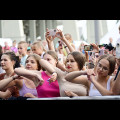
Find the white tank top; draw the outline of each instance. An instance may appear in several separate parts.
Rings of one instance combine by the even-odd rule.
[[[92,82],[90,86],[89,96],[102,96],[100,92],[96,89],[93,89],[94,84]],[[110,82],[112,78],[112,77],[111,75],[107,82],[107,90],[110,90]]]

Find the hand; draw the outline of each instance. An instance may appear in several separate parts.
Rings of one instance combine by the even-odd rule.
[[[46,35],[45,33],[46,40],[48,43],[53,41],[54,40],[56,36],[49,36],[49,29],[47,27],[46,31]]]
[[[53,73],[51,78],[49,79],[49,83],[55,82],[57,78],[57,73]]]
[[[67,96],[70,97],[74,97],[79,96],[71,91],[64,91]]]
[[[87,72],[87,76],[88,80],[92,81],[93,80],[94,80],[95,75],[94,70],[90,69],[88,69]]]
[[[58,29],[57,30],[57,31],[55,36],[61,40],[64,41],[65,39],[65,37],[62,31]]]
[[[21,77],[19,75],[15,75],[11,77],[14,79],[12,80],[18,79]]]
[[[36,98],[34,95],[30,93],[27,93],[23,96],[25,97]]]
[[[93,46],[93,51],[98,52],[99,50],[99,49],[98,45],[97,45],[93,43],[91,44],[89,44]]]
[[[44,82],[44,81],[41,77],[41,75],[37,74],[36,75],[36,76],[33,81],[34,81],[34,82],[36,86],[40,85],[41,86]]]

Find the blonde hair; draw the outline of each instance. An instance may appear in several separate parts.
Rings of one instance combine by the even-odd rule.
[[[18,44],[18,45],[23,44],[26,49],[28,46],[27,42],[25,41],[20,41]]]
[[[33,43],[32,46],[35,45],[38,47],[40,47],[45,53],[46,51],[46,50],[43,45],[41,41],[37,41]]]

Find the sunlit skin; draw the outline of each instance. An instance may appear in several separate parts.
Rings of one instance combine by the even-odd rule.
[[[42,51],[40,47],[37,47],[37,45],[32,45],[31,49],[32,47],[32,52],[36,54],[41,55],[42,53]]]
[[[68,72],[79,71],[78,65],[76,61],[75,60],[72,55],[68,55],[66,62],[66,68]]]
[[[38,66],[36,60],[35,61],[34,57],[30,56],[26,61],[26,69],[29,70],[38,70]]]
[[[45,60],[46,60],[52,65],[56,67],[57,62],[51,55],[47,54],[45,54],[43,58]]]
[[[3,70],[9,70],[7,69],[12,68],[10,67],[14,65],[14,61],[11,61],[8,55],[2,55],[1,60],[1,66]]]
[[[100,60],[97,66],[96,70],[98,75],[102,77],[108,76],[109,70],[109,61],[105,59],[101,59],[103,60]]]
[[[18,50],[19,54],[23,56],[26,55],[27,51],[23,44],[19,44],[18,46]]]

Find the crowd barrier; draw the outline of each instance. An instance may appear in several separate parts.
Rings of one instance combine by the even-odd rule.
[[[120,96],[93,96],[95,97],[87,96],[81,96],[79,97],[71,97],[73,98],[67,97],[61,97],[47,98],[29,98],[26,100],[120,100]]]

